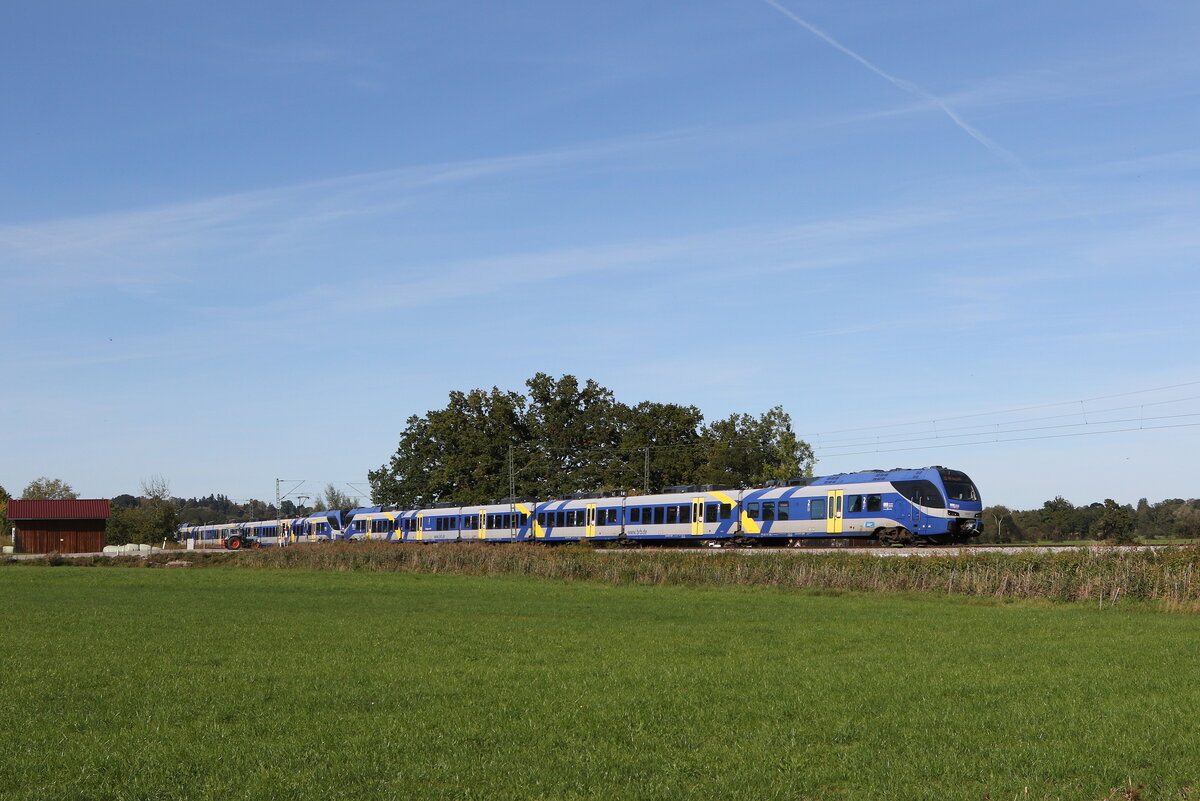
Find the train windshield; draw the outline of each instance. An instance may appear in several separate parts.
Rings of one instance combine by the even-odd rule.
[[[971,480],[965,473],[951,470],[942,470],[941,477],[949,500],[961,502],[978,502],[980,498],[977,489]]]

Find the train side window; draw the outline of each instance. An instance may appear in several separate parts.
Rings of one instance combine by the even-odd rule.
[[[566,525],[566,515],[565,511],[560,510],[555,514],[556,524],[557,526],[562,527]]]
[[[664,507],[654,507],[653,510],[654,524],[663,524],[665,515]]]
[[[705,506],[705,522],[710,523],[714,523],[718,521],[718,514],[719,508],[718,504],[710,503]]]
[[[733,504],[722,503],[720,507],[720,520],[727,521],[732,519]]]
[[[746,507],[746,512],[749,518],[755,520],[760,519],[760,504],[757,502],[749,502]]]
[[[857,513],[863,511],[863,496],[857,495],[853,496],[848,496],[846,500],[846,513]]]
[[[673,505],[666,507],[666,524],[674,524],[679,522],[678,507]]]
[[[826,518],[826,499],[820,498],[822,499],[812,499],[810,502],[810,519],[816,520]]]
[[[679,513],[680,523],[689,524],[692,522],[691,515],[692,508],[690,504],[688,505],[683,505],[679,506]]]
[[[775,518],[775,502],[764,502],[762,505],[762,521],[773,521]]]
[[[641,523],[641,507],[630,507],[628,510],[629,523]]]
[[[615,508],[611,508],[607,510],[607,525],[618,525],[618,510]]]
[[[545,519],[546,517],[545,512],[538,512],[536,517],[538,525],[545,526]]]
[[[867,495],[866,508],[868,512],[878,512],[882,510],[881,495],[877,494]]]
[[[782,500],[778,502],[778,520],[784,521],[790,519],[790,501],[786,500]]]

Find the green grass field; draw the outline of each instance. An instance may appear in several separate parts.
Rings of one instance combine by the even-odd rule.
[[[691,799],[1018,799],[1189,798],[1200,775],[1200,617],[1078,604],[1005,603],[920,596],[787,593],[769,589],[618,586],[533,579],[293,570],[169,570],[28,567],[0,571],[0,799]]]

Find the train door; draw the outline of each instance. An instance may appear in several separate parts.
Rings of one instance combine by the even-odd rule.
[[[827,492],[827,508],[826,533],[831,534],[839,534],[843,533],[844,520],[843,500],[844,502],[844,490],[832,490]]]
[[[422,542],[424,538],[423,521],[424,516],[423,512],[418,512],[416,516],[415,529],[415,539]]]
[[[596,537],[596,525],[597,507],[595,503],[586,505],[586,528],[585,537]]]
[[[702,536],[704,533],[704,521],[705,503],[704,498],[700,497],[692,498],[692,511],[691,534],[694,536]]]

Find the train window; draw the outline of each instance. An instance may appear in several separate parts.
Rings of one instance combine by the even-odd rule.
[[[519,524],[521,527],[528,526],[529,522],[530,515],[526,513],[519,513]]]
[[[810,502],[810,519],[817,520],[826,518],[826,499],[821,498],[819,499],[812,499]]]
[[[705,511],[705,522],[714,523],[718,521],[718,514],[719,508],[718,504],[712,503],[706,504]]]
[[[747,516],[751,519],[756,520],[760,519],[760,504],[757,502],[751,502],[746,505],[746,510]]]
[[[544,527],[546,522],[545,520],[546,516],[545,512],[539,512],[536,517],[537,523]]]
[[[511,529],[513,526],[513,517],[512,513],[503,515],[503,521],[502,528],[507,529]]]
[[[632,507],[628,509],[629,523],[641,523],[641,514],[642,510],[641,507]]]
[[[899,493],[914,504],[934,508],[945,508],[945,502],[938,488],[929,480],[917,480],[915,481],[893,481],[893,485]]]
[[[846,501],[846,513],[855,513],[863,511],[863,496],[856,495],[854,496],[847,496]]]
[[[666,507],[666,524],[674,524],[679,522],[679,508],[673,505]]]
[[[653,520],[654,524],[663,524],[665,514],[664,507],[653,507]]]
[[[614,508],[607,509],[607,514],[606,516],[608,525],[618,525],[618,509]]]
[[[866,496],[866,510],[869,512],[878,512],[882,510],[881,500],[881,496],[877,494],[874,494]]]
[[[775,502],[764,502],[762,505],[762,521],[773,521],[775,518]]]
[[[558,511],[555,516],[557,526],[561,527],[566,525],[566,513],[563,511]]]
[[[790,519],[790,501],[783,500],[778,502],[778,519],[782,521]]]
[[[683,505],[679,506],[679,522],[685,524],[691,523],[691,504],[687,505]]]
[[[975,487],[969,478],[962,472],[943,469],[939,471],[947,494],[951,501],[974,502],[979,500],[978,494]]]
[[[726,521],[730,520],[732,517],[733,504],[722,503],[720,511],[720,519]]]

